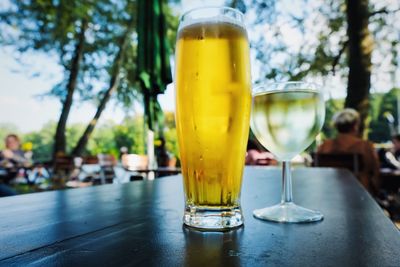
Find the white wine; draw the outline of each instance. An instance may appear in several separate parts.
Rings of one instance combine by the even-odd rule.
[[[325,109],[323,96],[314,90],[302,89],[294,89],[296,90],[274,91],[269,91],[257,94],[254,97],[253,109],[251,121],[251,127],[254,133],[263,146],[269,150],[279,159],[283,161],[288,161],[308,147],[311,144],[322,127],[325,115]]]

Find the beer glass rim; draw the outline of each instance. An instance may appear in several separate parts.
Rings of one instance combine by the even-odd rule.
[[[324,93],[320,84],[314,82],[300,81],[288,81],[284,82],[269,82],[258,84],[257,85],[253,87],[252,94],[254,96],[260,95],[271,92],[278,91],[282,91],[305,90],[309,90],[314,91],[320,93],[324,96]]]
[[[235,14],[235,16],[230,16],[226,15],[229,13],[222,12],[218,15],[223,16],[224,16],[229,18],[237,24],[238,24],[243,27],[244,27],[244,15],[240,10],[233,8],[225,6],[202,6],[204,7],[199,7],[191,9],[185,12],[180,16],[179,20],[180,24],[179,28],[182,28],[183,26],[182,24],[185,26],[192,24],[192,23],[185,24],[183,22],[187,19],[188,15],[192,14],[199,11],[206,10],[223,10],[228,11],[233,13],[231,14]],[[205,19],[215,17],[214,15],[207,15],[202,18]]]

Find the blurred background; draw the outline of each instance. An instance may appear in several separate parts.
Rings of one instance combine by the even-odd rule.
[[[118,158],[124,153],[141,155],[146,153],[147,128],[151,127],[155,131],[154,140],[157,154],[167,153],[180,166],[174,116],[174,87],[170,80],[164,79],[158,91],[149,97],[143,85],[142,68],[138,50],[139,32],[146,31],[146,25],[141,25],[138,20],[143,11],[135,0],[68,0],[3,0],[0,4],[0,141],[12,133],[20,137],[22,151],[31,153],[33,162],[45,163],[53,160],[56,155],[85,156],[104,154]],[[170,1],[160,1],[164,22],[165,38],[161,41],[165,46],[166,63],[173,70],[175,41],[179,17],[182,13],[193,8],[210,5],[225,5],[239,9],[244,13],[251,47],[252,77],[254,85],[268,81],[305,80],[321,84],[325,90],[327,103],[326,121],[318,141],[335,136],[335,130],[331,122],[334,113],[346,107],[355,108],[361,115],[361,134],[379,147],[388,145],[393,135],[400,132],[399,116],[400,112],[399,67],[400,53],[400,22],[397,18],[400,13],[400,2],[393,0],[337,0],[333,1],[245,0],[198,1],[194,0]],[[315,143],[309,149],[309,153],[317,148]],[[5,144],[0,142],[0,150],[4,149]]]

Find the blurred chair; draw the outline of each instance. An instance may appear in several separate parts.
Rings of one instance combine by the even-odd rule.
[[[100,166],[100,181],[98,181],[102,184],[109,183],[113,183],[113,181],[116,175],[115,173],[114,166],[115,168],[117,162],[114,156],[112,155],[104,154],[100,154],[96,157],[98,158],[98,162]]]
[[[69,176],[72,172],[74,170],[75,166],[74,158],[70,156],[56,156],[54,161],[53,164],[53,174],[56,175],[62,175],[65,177],[69,177]]]
[[[57,155],[54,160],[51,175],[53,186],[56,189],[65,187],[65,183],[73,177],[76,173],[76,168],[80,169],[80,166],[76,167],[75,165],[75,161],[73,157],[64,155]]]
[[[94,156],[90,155],[91,156],[84,156],[82,159],[82,167],[81,169],[80,180],[84,182],[90,182],[90,181],[99,183],[100,179],[100,175],[101,169],[98,156]]]
[[[324,167],[343,168],[347,169],[353,172],[356,176],[362,171],[363,167],[362,157],[361,154],[355,153],[312,153],[313,161],[312,166],[319,167]]]
[[[143,170],[147,169],[148,167],[148,157],[145,155],[131,154],[127,154],[122,156],[122,164],[125,169],[130,171]]]
[[[50,162],[38,162],[33,165],[30,170],[27,170],[26,173],[29,185],[30,184],[42,184],[47,180],[51,178],[51,174],[50,170],[52,165]]]
[[[83,158],[83,164],[94,165],[99,164],[99,160],[98,156],[86,156],[84,157]]]
[[[130,177],[130,181],[138,180],[142,180],[147,177],[148,163],[148,158],[146,155],[130,154],[124,154],[121,159],[123,168],[127,171],[129,172]]]

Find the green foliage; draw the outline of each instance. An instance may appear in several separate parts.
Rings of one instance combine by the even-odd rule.
[[[59,63],[65,70],[65,79],[51,89],[50,94],[63,99],[66,95],[65,89],[71,69],[71,63],[74,54],[78,36],[84,21],[88,23],[88,28],[85,34],[86,38],[83,60],[79,76],[79,82],[77,86],[79,95],[82,100],[93,99],[93,93],[97,95],[99,88],[94,88],[92,84],[105,84],[109,81],[107,73],[111,68],[110,63],[117,50],[118,41],[131,17],[136,15],[134,6],[136,1],[127,0],[116,2],[107,0],[89,1],[76,0],[62,1],[36,1],[30,0],[24,1],[10,0],[9,9],[0,10],[1,25],[3,29],[0,33],[2,44],[11,46],[21,53],[28,51],[50,53],[57,56]],[[78,95],[74,98],[78,99]]]
[[[176,127],[175,118],[175,114],[176,113],[172,112],[166,111],[168,112],[164,112],[164,126],[167,128],[171,129]]]
[[[375,81],[386,80],[380,75],[390,76],[392,82],[389,86],[397,86],[396,72],[398,72],[400,44],[398,37],[400,33],[400,27],[397,19],[400,12],[400,6],[398,2],[388,0],[378,1],[359,0],[355,1],[343,0],[313,1],[303,0],[299,1],[255,0],[227,0],[225,4],[238,8],[247,15],[247,21],[250,44],[257,59],[253,62],[260,74],[256,83],[271,80],[279,81],[316,79],[328,85],[333,82],[333,76],[339,76],[343,82],[343,88],[346,80],[348,94],[345,105],[355,107],[362,113],[362,125],[370,119],[374,129],[368,133],[375,140],[381,140],[385,139],[383,132],[388,132],[387,125],[382,118],[377,119],[378,110],[376,106],[368,109],[368,95],[370,88],[376,88],[382,84]],[[347,16],[347,3],[364,5],[368,5],[366,12],[362,10],[358,13]],[[359,21],[368,21],[368,25],[363,25],[364,29],[358,29],[356,33],[348,29],[348,24],[355,28]],[[323,130],[328,137],[333,134],[326,123]],[[361,37],[362,45],[358,46],[357,41],[349,43],[350,35],[356,40]],[[363,56],[362,60],[355,60],[356,56],[355,49]],[[350,67],[357,77],[352,76],[350,80],[348,78]],[[372,82],[370,87],[370,70],[372,70]],[[349,47],[352,52],[353,57],[350,61]],[[372,52],[372,67],[369,59]],[[365,118],[369,110],[370,117]],[[330,116],[328,107],[327,120]],[[358,85],[356,81],[364,81]]]
[[[395,88],[386,93],[381,93],[371,94],[370,99],[371,107],[369,116],[370,122],[368,130],[368,139],[376,143],[382,143],[390,141],[391,137],[391,130],[389,126],[389,122],[386,116],[390,114],[394,118],[393,126],[395,131],[398,124],[398,115],[397,111],[398,103],[398,97],[400,97],[400,89]],[[324,125],[322,129],[322,139],[332,138],[336,135],[336,131],[332,123],[332,119],[334,114],[343,108],[344,99],[332,99],[326,102],[326,117]]]
[[[95,130],[92,137],[89,141],[84,155],[111,154],[118,158],[120,152],[120,148],[124,146],[128,148],[129,153],[141,154],[145,154],[145,141],[143,116],[126,117],[120,124],[109,121],[100,125]],[[31,142],[34,159],[34,161],[47,161],[51,160],[54,137],[56,126],[56,122],[49,122],[43,126],[40,130],[24,134],[21,134],[15,126],[7,124],[0,124],[0,150],[4,148],[4,138],[7,134],[14,133],[19,134],[22,143]],[[169,122],[168,126],[173,125],[173,128],[165,127],[165,138],[167,151],[178,157],[178,152],[176,130],[174,126],[174,122]],[[67,130],[67,146],[70,151],[84,130],[84,124],[71,124]],[[171,118],[171,115],[166,116]],[[174,114],[171,112],[168,114]]]
[[[96,106],[109,86],[111,76],[115,67],[113,60],[120,49],[121,40],[128,26],[134,30],[129,35],[129,45],[124,55],[121,71],[119,73],[120,81],[115,94],[116,102],[126,108],[130,108],[141,99],[136,79],[137,37],[136,32],[137,0],[112,1],[108,0],[86,1],[79,0],[57,1],[43,0],[39,1],[29,0],[24,1],[14,0],[9,0],[9,5],[4,5],[0,12],[0,44],[12,46],[17,52],[24,53],[28,51],[36,52],[40,51],[56,56],[60,65],[64,70],[65,75],[63,80],[54,86],[48,94],[59,98],[63,104],[67,93],[66,87],[68,83],[71,72],[76,71],[71,66],[77,47],[78,37],[84,25],[88,25],[85,35],[85,40],[83,48],[83,56],[78,73],[78,79],[73,99],[83,101],[93,101]],[[126,130],[122,126],[116,131],[117,145],[127,142],[132,151],[140,153],[144,152],[142,137],[136,138],[134,143],[127,136],[136,134],[137,129],[144,128],[131,125],[135,130],[130,129]],[[170,45],[174,48],[178,18],[165,2],[164,9],[168,26],[167,35]],[[83,132],[83,126],[74,125],[68,128],[67,137],[67,153],[71,152],[72,148]],[[91,145],[92,149],[118,153],[116,149],[100,144],[95,148],[94,143],[103,138],[107,139],[110,134],[103,136],[94,136]],[[169,1],[174,5],[179,1]]]
[[[126,118],[121,126],[116,127],[115,135],[115,139],[116,145],[120,148],[124,146],[128,148],[129,153],[140,154],[145,154],[145,144],[144,125],[144,121],[142,116],[136,116],[132,118]]]
[[[115,137],[115,130],[117,126],[112,122],[107,122],[107,123],[99,126],[95,131],[87,146],[85,154],[89,155],[106,154],[111,154],[118,158],[119,154],[119,149],[116,144]]]
[[[165,146],[168,152],[169,152],[177,158],[179,158],[179,151],[177,137],[176,125],[175,120],[175,116],[174,112],[165,112],[164,115],[164,125],[163,134],[165,141]]]
[[[400,100],[400,89],[394,88],[387,93],[383,94],[376,95],[374,100],[375,104],[374,111],[370,125],[371,130],[369,134],[369,140],[376,142],[388,142],[391,138],[391,133],[390,124],[388,120],[388,115],[393,117],[394,121],[393,125],[394,129],[399,123],[398,112],[397,108]]]
[[[166,21],[167,25],[167,29],[166,35],[169,43],[169,47],[173,49],[173,51],[175,47],[176,37],[177,31],[179,23],[179,17],[175,15],[170,5],[164,5],[163,7],[163,11],[165,14]]]
[[[118,157],[120,148],[123,146],[127,147],[130,153],[141,154],[145,154],[145,147],[144,124],[142,116],[126,117],[119,125],[111,121],[104,123],[97,128],[89,142],[85,154],[88,155],[94,155],[102,153],[107,154],[111,154]],[[370,133],[369,138],[375,142],[385,142],[390,140],[390,133],[387,120],[383,115],[388,112],[395,118],[395,122],[397,122],[397,96],[400,92],[400,89],[394,89],[385,94],[373,94],[371,97],[371,104],[373,111],[371,114]],[[43,126],[41,130],[20,135],[22,143],[31,142],[33,146],[34,161],[46,161],[51,159],[52,147],[54,142],[53,137],[56,125],[56,122],[50,122]],[[166,143],[166,150],[179,159],[179,154],[176,130],[174,116],[174,112],[165,112],[165,121],[164,136]],[[322,139],[331,138],[335,136],[336,132],[332,124],[332,118],[335,113],[343,108],[344,99],[332,99],[326,102],[326,118],[322,133]],[[83,130],[83,124],[73,124],[67,129],[68,139],[67,148],[71,149],[79,137]],[[20,132],[14,125],[6,124],[0,124],[0,140],[4,140],[5,136],[10,133],[15,133],[19,134]],[[4,143],[0,142],[0,149],[4,149]]]
[[[124,119],[121,124],[116,124],[111,121],[99,126],[94,132],[92,137],[89,142],[85,154],[94,155],[101,154],[111,154],[118,158],[121,147],[127,147],[129,153],[140,154],[145,154],[144,124],[142,116],[135,116],[133,117],[129,117]]]
[[[54,143],[54,134],[56,127],[56,122],[49,122],[44,125],[40,131],[35,132],[31,132],[21,136],[22,138],[22,142],[32,142],[33,161],[47,161],[51,160],[52,150]]]
[[[250,41],[256,56],[255,65],[259,66],[261,75],[260,80],[297,80],[317,77],[325,79],[332,75],[339,75],[346,78],[348,74],[348,38],[347,34],[346,1],[342,0],[338,1],[333,0],[316,2],[304,0],[298,1],[293,1],[291,8],[287,8],[290,1],[264,0],[227,0],[225,4],[238,8],[247,15]],[[374,57],[390,59],[390,71],[394,74],[398,65],[400,46],[398,38],[400,30],[397,18],[400,11],[399,5],[389,1],[376,1],[369,6],[370,12],[369,27],[374,37]],[[384,67],[382,71],[387,72],[387,61],[374,61],[374,70]],[[379,74],[377,71],[373,71],[373,75]],[[287,36],[292,35],[293,39]]]
[[[335,128],[332,123],[333,116],[339,111],[343,109],[344,103],[344,99],[330,99],[324,104],[326,104],[326,108],[325,121],[321,133],[322,131],[322,138],[333,138],[336,134],[336,132]]]
[[[28,133],[21,136],[23,143],[27,142],[31,142],[33,146],[32,148],[34,161],[47,161],[51,160],[52,156],[52,151],[54,143],[54,133],[56,129],[56,122],[47,122],[41,129],[41,130]],[[77,140],[80,136],[83,131],[83,124],[71,124],[67,129],[66,133],[68,142],[67,143],[67,152],[71,151]]]
[[[167,151],[171,152],[175,157],[179,158],[179,150],[178,145],[176,128],[170,128],[165,131],[164,135],[166,143],[166,147]]]
[[[69,154],[72,150],[82,134],[84,130],[85,125],[80,123],[78,124],[73,124],[69,126],[66,130],[66,137],[68,141],[67,144],[67,154]]]

